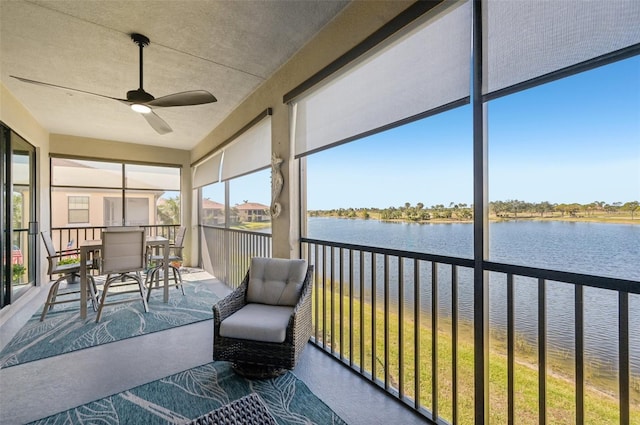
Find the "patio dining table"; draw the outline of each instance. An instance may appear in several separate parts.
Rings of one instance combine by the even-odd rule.
[[[80,244],[80,289],[81,293],[80,302],[80,314],[82,319],[87,318],[87,294],[88,288],[87,263],[90,253],[102,249],[102,240],[86,240]],[[169,275],[168,271],[169,267],[169,239],[161,236],[146,237],[146,245],[153,248],[162,248],[163,259],[164,294],[163,299],[164,303],[168,303],[169,297]]]

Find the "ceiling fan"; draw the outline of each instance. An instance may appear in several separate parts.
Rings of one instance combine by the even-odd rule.
[[[139,88],[127,92],[126,99],[121,99],[81,90],[15,76],[10,76],[23,82],[78,92],[91,95],[114,100],[127,104],[135,111],[141,114],[155,131],[162,135],[172,132],[171,128],[163,119],[153,112],[152,108],[161,107],[190,106],[216,102],[217,100],[212,94],[205,90],[198,90],[176,93],[156,98],[143,89],[143,48],[150,43],[150,39],[141,34],[133,33],[130,38],[139,46],[139,55],[140,59],[139,70]]]

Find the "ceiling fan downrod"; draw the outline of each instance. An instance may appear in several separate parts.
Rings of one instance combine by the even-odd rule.
[[[131,40],[139,46],[139,89],[143,91],[143,48],[150,44],[149,38],[141,34],[135,33],[131,33]]]
[[[144,47],[149,45],[150,41],[149,38],[141,34],[135,33],[131,33],[131,40],[139,46],[139,89],[127,92],[127,99],[135,103],[130,107],[137,112],[146,113],[150,113],[151,109],[147,106],[141,104],[154,100],[155,97],[143,90],[143,51]]]

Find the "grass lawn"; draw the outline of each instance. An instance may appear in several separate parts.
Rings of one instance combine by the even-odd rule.
[[[348,296],[342,296],[342,312],[340,306],[340,293],[333,294],[328,283],[324,292],[314,290],[314,295],[320,295],[319,299],[313,301],[313,317],[319,330],[317,341],[348,360],[351,356],[354,366],[364,365],[364,369],[382,383],[401,392],[403,396],[415,401],[417,392],[422,407],[433,412],[434,400],[432,388],[433,333],[429,315],[421,315],[417,327],[412,316],[405,314],[402,322],[396,307],[390,306],[385,321],[384,306],[379,301],[375,309],[368,303],[361,304],[356,299],[351,306]],[[572,368],[573,362],[548,356],[546,406],[548,424],[575,424],[575,387]],[[517,424],[538,424],[538,371],[535,347],[518,344],[516,349],[515,380],[515,415]],[[474,386],[473,372],[474,366],[473,328],[471,323],[459,321],[457,348],[457,398],[458,424],[473,424]],[[584,392],[585,424],[619,424],[619,405],[616,393],[617,380],[599,376],[597,371],[586,368],[587,385]],[[451,422],[453,417],[453,339],[450,318],[439,318],[437,336],[437,384],[436,398],[439,417]],[[507,362],[505,342],[493,335],[490,340],[489,375],[489,411],[491,424],[507,424]],[[640,388],[632,388],[631,424],[640,425]],[[353,346],[350,341],[350,321],[352,321]],[[402,348],[398,337],[403,334]],[[361,343],[365,350],[360,352]],[[420,360],[416,366],[416,356]],[[596,381],[600,386],[593,385]]]

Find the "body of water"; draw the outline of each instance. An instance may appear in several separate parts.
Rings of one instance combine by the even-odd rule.
[[[490,261],[519,265],[640,281],[640,225],[523,220],[491,223],[489,229]],[[436,224],[398,223],[372,220],[312,217],[308,222],[308,237],[316,239],[472,259],[473,247],[473,225],[464,223]],[[584,288],[585,329],[585,351],[587,358],[596,359],[606,368],[617,368],[618,297],[616,292],[593,288]],[[573,354],[574,345],[574,285],[557,282],[547,282],[547,342],[553,352]],[[516,333],[535,343],[538,333],[537,302],[538,284],[536,279],[515,277],[515,305]],[[490,324],[492,329],[502,333],[506,328],[506,275],[498,273],[490,273]],[[630,351],[632,371],[640,375],[640,296],[631,294],[630,299]],[[473,274],[471,269],[459,268],[459,314],[470,321],[473,316]],[[392,259],[389,266],[392,283],[389,289],[391,299],[396,301],[402,295],[407,306],[413,304],[413,269],[409,264],[404,267],[405,291],[400,295],[397,288],[397,260]],[[438,308],[441,314],[451,315],[450,267],[441,266],[438,270]],[[431,268],[425,263],[421,273],[421,311],[431,313]],[[383,293],[382,256],[376,263],[376,294],[381,298]],[[354,265],[355,280],[359,281],[359,258]],[[370,279],[370,260],[367,256],[365,267]]]

